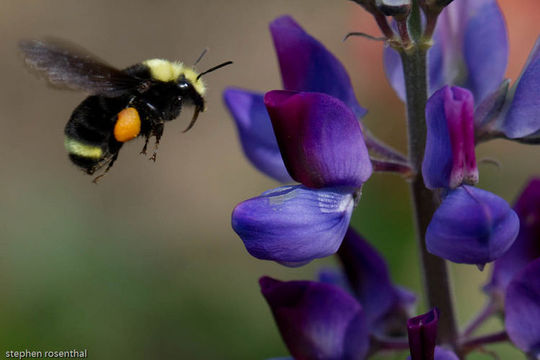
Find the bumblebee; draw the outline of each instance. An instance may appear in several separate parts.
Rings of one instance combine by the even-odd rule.
[[[228,61],[200,73],[182,63],[158,59],[147,60],[119,71],[86,51],[69,44],[56,41],[45,41],[32,40],[20,42],[19,46],[28,65],[46,76],[52,85],[84,91],[90,94],[73,112],[65,127],[65,147],[72,162],[90,175],[107,165],[105,171],[93,180],[96,182],[110,170],[116,160],[123,144],[139,136],[146,138],[141,154],[146,154],[149,138],[155,137],[154,149],[150,159],[155,161],[160,140],[163,134],[165,122],[173,120],[179,116],[183,106],[187,104],[194,106],[194,112],[190,123],[184,132],[188,131],[195,123],[200,112],[205,110],[205,96],[206,89],[201,76],[232,63]],[[204,56],[204,51],[194,65]]]

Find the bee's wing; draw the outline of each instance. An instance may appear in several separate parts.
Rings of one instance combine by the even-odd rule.
[[[109,97],[114,97],[122,95],[141,87],[145,81],[129,75],[122,71],[110,66],[84,50],[72,45],[55,40],[47,41],[31,40],[19,42],[19,46],[23,53],[26,63],[32,68],[46,75],[47,79],[54,85],[84,91],[94,95],[101,95]]]

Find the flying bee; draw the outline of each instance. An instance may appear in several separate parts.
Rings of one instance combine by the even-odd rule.
[[[116,160],[123,144],[139,136],[146,138],[141,154],[146,154],[149,138],[155,137],[154,150],[150,159],[155,161],[160,139],[163,133],[165,122],[172,120],[179,116],[184,104],[194,105],[194,112],[190,123],[184,132],[188,131],[195,123],[200,112],[205,111],[205,94],[206,88],[201,76],[232,63],[228,61],[200,73],[182,63],[158,59],[147,60],[122,70],[110,66],[89,53],[72,45],[54,41],[32,41],[23,41],[19,44],[28,65],[46,76],[52,85],[84,91],[90,94],[73,112],[65,127],[65,147],[72,162],[90,175],[107,165],[105,171],[94,179],[94,183],[107,173]],[[205,53],[204,51],[194,65],[198,63]]]

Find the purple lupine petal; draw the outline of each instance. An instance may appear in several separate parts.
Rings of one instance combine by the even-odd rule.
[[[264,193],[257,197],[244,201],[236,206],[232,214],[232,227],[243,241],[246,248],[250,254],[259,259],[273,260],[288,266],[297,266],[305,264],[314,259],[329,256],[337,251],[342,241],[348,226],[354,204],[353,194],[337,189],[327,188],[320,190],[307,188],[303,186],[284,186]]]
[[[273,130],[272,125],[265,106],[262,94],[234,88],[227,88],[223,94],[225,103],[235,121],[244,153],[254,166],[263,173],[283,183],[293,182],[285,167]]]
[[[506,201],[496,195],[484,190],[469,186],[461,186],[449,192],[435,213],[427,229],[426,236],[426,243],[428,251],[437,256],[459,263],[475,264],[481,266],[498,258],[508,250],[513,243],[519,231],[519,219],[516,213],[511,209]]]
[[[459,360],[459,359],[455,353],[450,350],[448,350],[438,346],[436,346],[435,349],[434,356],[434,360]],[[411,360],[411,357],[409,355],[408,360]],[[424,360],[424,358],[421,358],[421,360]]]
[[[395,331],[393,324],[401,322],[401,330],[404,334],[404,324],[408,316],[406,309],[410,307],[411,298],[412,294],[393,286],[386,263],[379,253],[353,229],[349,227],[339,251],[338,255],[353,291],[364,309],[368,325],[374,332],[386,332],[388,325]],[[397,316],[398,320],[394,321]]]
[[[478,181],[478,170],[476,164],[474,136],[474,119],[473,114],[474,100],[471,92],[463,88],[446,86],[433,94],[427,102],[426,111],[427,134],[425,155],[423,160],[422,169],[425,184],[429,189],[444,188],[455,188],[463,183],[473,184]]]
[[[540,256],[540,178],[535,178],[530,180],[526,187],[515,204],[514,209],[520,220],[520,227],[519,234],[515,242],[505,254],[495,261],[491,280],[486,289],[491,292],[495,292],[501,295],[506,293],[506,288],[516,273],[525,267],[527,264]]]
[[[422,315],[417,316],[408,320],[407,323],[407,327],[410,351],[412,360],[434,360],[439,314],[439,310],[435,308],[430,311]]]
[[[364,360],[369,348],[369,337],[361,305],[350,294],[336,286],[308,281],[295,281],[283,282],[267,277],[260,278],[261,290],[271,309],[280,332],[292,356],[298,360]]]
[[[538,359],[540,356],[540,259],[536,259],[518,273],[508,286],[505,301],[505,326],[508,334],[513,343],[519,348],[525,352],[530,354],[531,358]]]
[[[406,102],[406,95],[405,80],[403,70],[403,66],[400,55],[397,51],[390,47],[386,46],[383,51],[383,63],[386,76],[390,84],[393,88],[397,95],[402,101]]]
[[[350,79],[345,69],[338,59],[317,40],[303,30],[301,26],[290,16],[283,16],[274,20],[270,25],[270,30],[272,35],[280,66],[284,89],[296,91],[321,92],[338,98],[351,108],[356,116],[361,119],[367,111],[360,106],[356,99]]]
[[[514,95],[509,109],[505,117],[502,130],[507,137],[512,138],[520,138],[537,133],[540,129],[540,98],[538,95],[540,92],[540,38],[538,38],[525,67],[519,81],[516,86]]]
[[[466,12],[460,14],[466,14],[470,17],[466,24],[463,50],[468,73],[468,78],[465,86],[472,91],[476,99],[481,100],[497,89],[504,78],[508,61],[508,37],[504,18],[496,0],[468,0],[467,2],[459,1],[453,2],[462,6]]]
[[[265,94],[264,101],[269,113],[281,152],[286,166],[293,179],[309,187],[344,187],[359,188],[370,176],[372,172],[372,167],[359,123],[349,108],[341,101],[331,96],[320,93],[299,93],[287,91],[272,91]]]

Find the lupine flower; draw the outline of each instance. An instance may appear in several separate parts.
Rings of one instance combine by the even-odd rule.
[[[487,191],[470,186],[464,185],[448,193],[440,206],[436,211],[428,227],[426,235],[426,244],[429,252],[457,263],[475,264],[481,266],[502,256],[512,245],[519,231],[519,218],[505,200]]]
[[[260,281],[261,290],[271,309],[283,339],[295,360],[315,359],[364,360],[369,348],[369,336],[362,307],[352,296],[345,291],[333,285],[307,281],[295,281],[283,282],[264,276]]]
[[[519,230],[519,221],[517,215],[502,198],[483,190],[464,185],[477,183],[478,179],[478,171],[476,163],[474,137],[473,100],[471,92],[463,88],[446,86],[434,93],[428,101],[426,108],[427,135],[425,152],[422,168],[422,173],[426,187],[433,189],[442,188],[444,196],[442,203],[435,213],[427,229],[426,240],[428,251],[433,254],[458,263],[476,264],[481,266],[498,258],[511,246]]]
[[[517,274],[508,286],[505,301],[505,326],[508,334],[513,343],[519,348],[530,355],[531,359],[536,359],[540,358],[540,257],[528,265]]]
[[[270,114],[279,146],[287,168],[292,177],[303,185],[278,188],[241,203],[234,210],[232,216],[232,226],[243,241],[248,251],[257,258],[272,260],[291,266],[302,265],[316,258],[327,256],[336,252],[346,232],[354,204],[355,194],[371,174],[372,168],[359,123],[351,110],[340,100],[321,93],[299,93],[283,91],[272,91],[265,96],[265,102]]]
[[[535,178],[530,180],[515,204],[514,209],[520,220],[520,227],[519,234],[516,240],[509,250],[501,257],[495,261],[490,282],[486,287],[486,290],[498,298],[503,298],[508,285],[517,272],[524,268],[530,262],[540,257],[540,178]]]
[[[357,102],[348,74],[339,60],[318,41],[306,32],[289,16],[281,16],[269,25],[280,66],[283,85],[285,90],[318,92],[327,94],[342,100],[353,112],[360,119],[367,112]],[[244,152],[255,167],[267,175],[283,183],[289,183],[291,179],[282,161],[278,146],[271,126],[271,122],[263,103],[263,94],[235,88],[228,88],[224,93],[224,100],[235,121]]]
[[[458,360],[458,358],[452,351],[444,349],[436,345],[438,320],[439,318],[439,313],[438,309],[433,309],[427,313],[412,318],[407,321],[407,328],[409,340],[409,344],[411,355],[408,359],[411,360]]]
[[[478,103],[497,89],[503,80],[506,69],[508,56],[508,43],[506,27],[503,16],[495,0],[461,0],[454,1],[443,10],[438,21],[433,38],[433,47],[428,51],[429,77],[429,87],[431,94],[445,85],[455,85],[467,88],[471,91]],[[388,47],[384,53],[384,63],[387,77],[400,99],[405,100],[405,87],[401,60],[399,54],[394,50]]]

